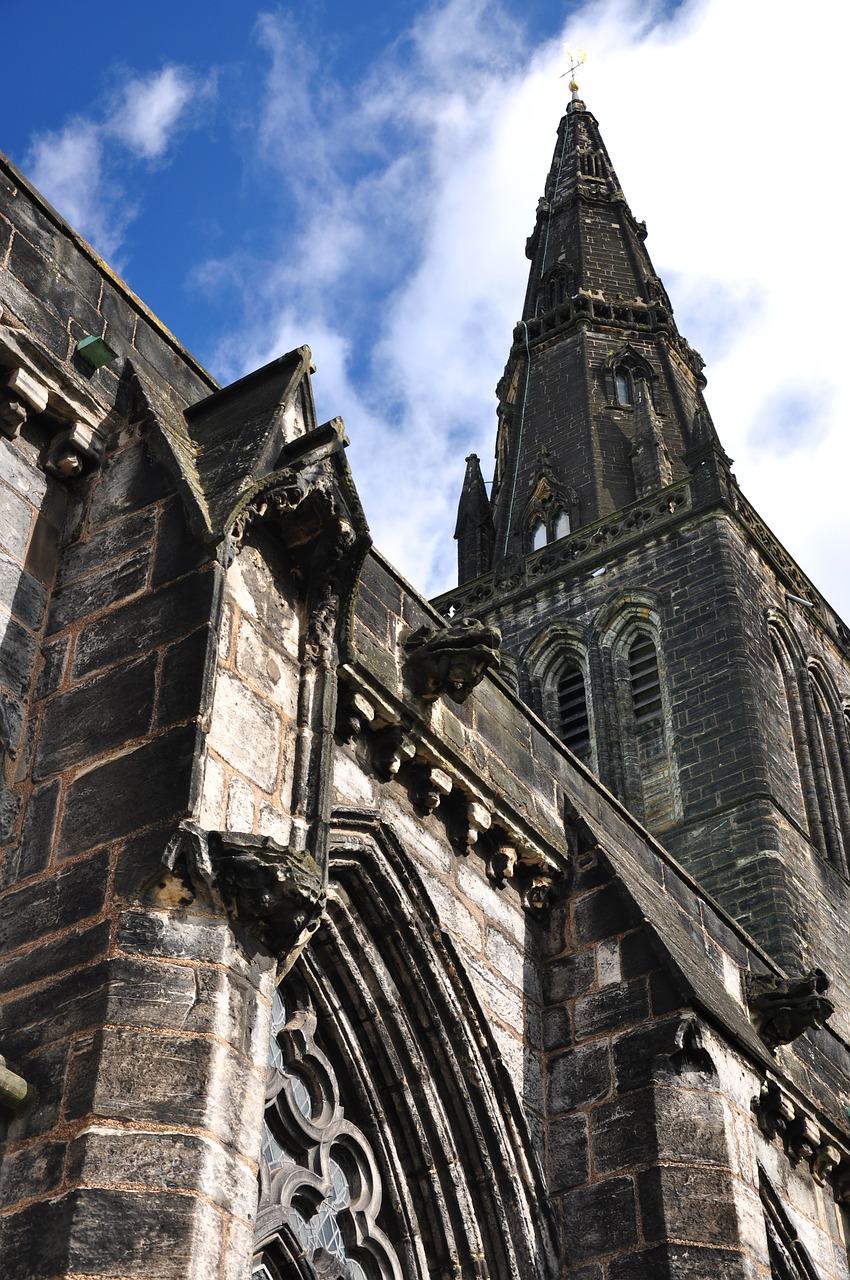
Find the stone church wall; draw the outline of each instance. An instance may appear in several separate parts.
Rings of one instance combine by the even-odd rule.
[[[360,1129],[373,1145],[404,1274],[628,1280],[644,1275],[770,1277],[769,1232],[795,1234],[826,1280],[848,1280],[837,1198],[847,1190],[847,1044],[830,1028],[811,1029],[771,1051],[747,1010],[746,976],[782,974],[520,700],[508,676],[492,670],[460,700],[438,657],[421,682],[420,646],[465,644],[374,550],[336,588],[350,606],[328,642],[299,546],[339,514],[324,494],[357,513],[338,430],[307,425],[257,463],[248,488],[283,474],[288,486],[272,520],[259,500],[253,518],[205,535],[194,521],[201,503],[180,463],[182,409],[212,396],[212,383],[51,211],[6,169],[1,370],[27,369],[49,397],[1,444],[4,553],[0,602],[5,741],[0,909],[0,1051],[28,1093],[20,1110],[6,1107],[0,1180],[0,1248],[10,1280],[52,1280],[84,1274],[119,1280],[246,1280],[254,1253],[264,1107],[276,1077],[268,1072],[273,992],[280,975],[312,992]],[[279,897],[221,872],[225,840],[260,865],[305,867],[322,877],[305,927],[288,936]],[[56,438],[84,419],[102,429],[102,457],[84,454],[78,476],[44,472]],[[82,332],[106,334],[120,360],[88,374],[71,351]],[[296,469],[315,440],[324,490]],[[309,408],[308,377],[290,394]]]

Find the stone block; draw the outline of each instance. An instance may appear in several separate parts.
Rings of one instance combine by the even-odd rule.
[[[614,1253],[634,1246],[638,1239],[634,1187],[631,1178],[612,1178],[589,1186],[566,1192],[563,1198],[565,1218],[568,1223],[566,1245],[567,1259],[570,1265]]]
[[[549,1127],[548,1142],[548,1155],[550,1171],[549,1188],[552,1195],[583,1185],[588,1179],[589,1163],[587,1121],[584,1116],[574,1116],[552,1121]]]
[[[201,540],[189,527],[183,503],[179,497],[174,497],[163,506],[159,521],[157,543],[151,581],[155,587],[178,578],[210,561],[210,552]]]
[[[656,1123],[653,1090],[649,1088],[603,1103],[593,1109],[591,1131],[594,1169],[599,1173],[611,1174],[646,1165],[657,1157]]]
[[[203,627],[185,639],[168,647],[164,654],[157,706],[157,724],[162,728],[203,714],[205,710],[206,692],[212,672],[213,655],[208,652],[210,648],[211,628]]]
[[[554,1057],[549,1064],[548,1094],[549,1110],[553,1113],[569,1111],[606,1096],[611,1092],[612,1082],[608,1048],[607,1044],[588,1043],[568,1050]]]
[[[611,937],[623,932],[633,925],[626,907],[617,890],[612,884],[577,898],[573,904],[573,936],[577,946]]]
[[[93,758],[147,734],[153,715],[157,658],[152,654],[111,669],[104,674],[47,701],[34,769],[34,777],[39,780],[74,765],[87,764]]]
[[[39,506],[47,490],[49,482],[47,475],[39,468],[30,464],[15,445],[4,438],[0,438],[0,476],[5,484],[15,491],[21,497],[35,506]]]
[[[21,955],[11,957],[0,962],[0,993],[12,992],[19,988],[51,980],[69,970],[104,958],[108,951],[110,939],[110,925],[107,920],[87,928],[79,928],[53,938],[42,946],[38,946]]]
[[[659,1167],[645,1170],[638,1178],[640,1212],[644,1236],[647,1241],[661,1241],[667,1238],[684,1239],[697,1243],[723,1245],[734,1248],[738,1243],[738,1225],[732,1179],[728,1171],[682,1167]]]
[[[289,653],[281,652],[250,618],[242,617],[237,633],[235,663],[237,671],[278,707],[289,720],[294,721],[296,717],[299,676],[298,665]]]
[[[125,1131],[101,1128],[88,1130],[69,1145],[67,1178],[70,1184],[92,1184],[105,1187],[123,1185],[165,1190],[198,1192],[213,1204],[247,1222],[256,1210],[257,1179],[248,1163],[235,1158],[234,1154],[204,1135],[169,1131]]]
[[[81,541],[74,542],[63,549],[59,568],[58,583],[63,586],[82,576],[101,569],[107,562],[114,561],[143,545],[153,542],[156,526],[156,509],[148,509],[115,520],[104,528]]]
[[[482,928],[481,923],[468,908],[466,904],[453,893],[451,887],[431,874],[423,873],[423,879],[426,891],[433,904],[441,926],[446,928],[478,954],[482,951]]]
[[[7,614],[0,610],[0,683],[4,684],[13,693],[24,696],[28,690],[37,651],[37,643],[35,637]]]
[[[573,1007],[573,1027],[576,1040],[607,1033],[645,1020],[649,1012],[649,1003],[646,979],[638,978],[627,982],[606,987],[602,990],[578,997]]]
[[[6,608],[30,630],[37,630],[41,627],[47,594],[44,585],[22,568],[20,564],[4,553],[0,552],[0,600]]]
[[[142,545],[123,559],[78,579],[74,583],[58,589],[52,597],[46,630],[47,635],[55,634],[70,625],[100,612],[143,591],[147,583],[151,549]]]
[[[216,683],[209,744],[226,762],[269,794],[273,793],[277,777],[282,727],[279,711],[255,693],[241,680],[225,671],[219,671]]]
[[[79,1188],[61,1196],[32,1204],[1,1221],[0,1244],[4,1258],[14,1258],[18,1274],[8,1280],[54,1280],[58,1275],[91,1275],[91,1260],[96,1257],[99,1276],[119,1277],[123,1280],[199,1280],[219,1274],[223,1222],[216,1210],[198,1198],[172,1193],[131,1189]]]
[[[104,1029],[83,1043],[70,1061],[65,1113],[69,1121],[89,1116],[141,1125],[147,1123],[169,1127],[206,1130],[218,1140],[244,1154],[253,1156],[258,1142],[264,1085],[259,1073],[246,1074],[245,1061],[210,1037],[121,1028]],[[198,1080],[205,1080],[204,1090],[198,1088]]]
[[[5,1209],[16,1204],[47,1195],[62,1185],[64,1177],[66,1147],[64,1142],[48,1142],[33,1145],[16,1152],[6,1152],[0,1167],[0,1205]]]
[[[669,1244],[636,1251],[625,1257],[613,1259],[608,1265],[608,1275],[611,1280],[671,1280],[755,1280],[756,1273],[740,1253],[718,1248],[709,1248],[688,1244]]]
[[[595,955],[591,948],[549,963],[545,967],[543,977],[544,1002],[551,1005],[572,999],[590,989],[596,981]]]
[[[217,572],[213,570],[195,574],[111,610],[108,615],[94,620],[83,627],[77,639],[73,667],[73,679],[80,679],[104,667],[183,637],[196,630],[211,618],[217,584]]]
[[[104,902],[108,871],[108,860],[104,852],[64,868],[49,879],[32,882],[3,896],[0,917],[0,950],[10,953],[45,934],[58,932],[100,912]]]
[[[160,822],[165,818],[182,816],[189,809],[192,768],[197,746],[197,733],[194,727],[186,726],[172,730],[153,740],[120,755],[78,776],[68,787],[59,844],[59,857],[69,857],[85,849],[120,838],[140,828]]]
[[[22,565],[25,558],[35,510],[30,504],[4,485],[0,484],[0,548]]]
[[[70,636],[65,636],[57,640],[43,645],[41,650],[42,666],[38,675],[35,692],[35,697],[40,700],[53,692],[62,682],[70,644]]]
[[[90,528],[96,529],[132,512],[136,512],[173,493],[173,483],[161,465],[152,457],[146,443],[139,442],[121,451],[108,460],[93,491],[89,518]]]

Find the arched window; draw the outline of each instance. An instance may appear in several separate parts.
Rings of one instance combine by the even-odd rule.
[[[850,845],[850,804],[844,770],[843,749],[843,716],[839,719],[825,682],[817,670],[811,667],[808,672],[813,714],[811,750],[826,855],[838,868],[846,872]]]
[[[584,677],[580,668],[574,663],[568,663],[562,670],[557,687],[558,704],[561,738],[565,745],[579,757],[586,760],[589,755],[591,743],[589,718]]]
[[[531,540],[532,550],[538,550],[545,546],[547,542],[547,532],[546,527],[543,521],[538,521],[533,526],[531,532]]]
[[[554,523],[554,539],[556,540],[566,536],[571,532],[570,514],[564,509],[558,511]]]
[[[659,715],[662,710],[661,689],[657,653],[652,639],[647,634],[638,634],[629,649],[628,660],[633,709],[636,723],[641,724]]]
[[[402,1270],[390,1239],[379,1227],[383,1187],[372,1150],[362,1132],[346,1116],[334,1067],[315,1040],[317,1017],[308,999],[299,1007],[287,1008],[280,987],[273,1000],[267,1110],[263,1126],[259,1205],[256,1226],[257,1243],[251,1280],[278,1280],[279,1275],[302,1274],[288,1269],[299,1256],[310,1265],[305,1274],[344,1280],[402,1280]]]
[[[615,371],[615,383],[617,404],[627,406],[631,406],[634,402],[634,390],[632,376],[630,370],[622,366]]]

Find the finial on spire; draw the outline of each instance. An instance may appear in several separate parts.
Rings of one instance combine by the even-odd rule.
[[[578,68],[587,60],[587,53],[579,49],[573,50],[566,44],[563,45],[569,64],[568,70],[562,74],[560,78],[570,75],[569,88],[574,102],[577,98],[579,87],[574,74]]]

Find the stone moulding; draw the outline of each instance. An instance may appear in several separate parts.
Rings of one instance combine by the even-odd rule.
[[[44,469],[61,479],[70,479],[98,464],[103,457],[108,437],[107,414],[103,407],[74,377],[70,370],[55,366],[23,331],[0,324],[0,432],[14,439],[31,419],[47,436],[43,460]]]
[[[826,1185],[833,1176],[836,1198],[844,1202],[850,1201],[850,1149],[834,1135],[826,1133],[816,1119],[795,1102],[775,1078],[767,1076],[758,1096],[753,1099],[753,1110],[762,1133],[771,1141],[779,1141],[793,1165],[807,1165],[817,1185]]]

